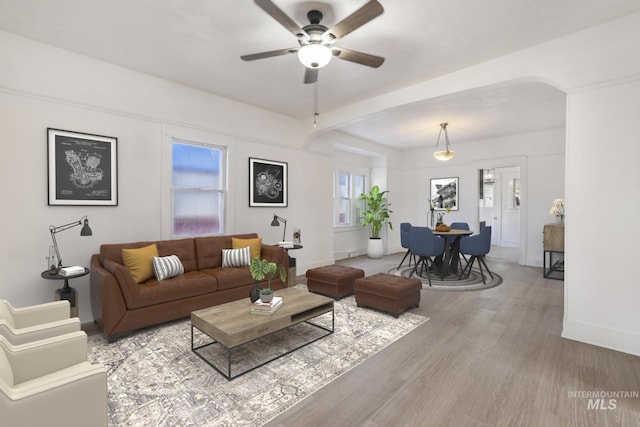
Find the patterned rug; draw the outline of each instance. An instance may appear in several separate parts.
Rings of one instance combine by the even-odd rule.
[[[431,285],[430,287],[426,272],[421,275],[415,274],[412,276],[421,280],[423,284],[423,289],[427,290],[446,291],[469,291],[489,289],[500,285],[503,281],[503,277],[492,271],[493,279],[483,268],[486,283],[483,283],[482,277],[480,271],[474,268],[468,276],[458,280],[458,275],[451,275],[442,279],[435,273],[431,273]],[[407,277],[413,272],[414,266],[402,266],[398,271],[395,267],[387,272],[390,274]]]
[[[261,426],[428,320],[424,317],[408,312],[397,318],[374,311],[357,307],[353,296],[335,302],[335,332],[330,335],[231,381],[227,380],[191,351],[191,327],[188,319],[146,329],[109,344],[103,335],[89,336],[89,359],[105,364],[108,370],[109,425],[117,426]],[[290,340],[306,339],[318,330],[303,323],[297,327],[266,341],[258,341],[242,349],[241,358],[259,358]],[[331,314],[326,314],[316,319],[318,323],[331,323]]]

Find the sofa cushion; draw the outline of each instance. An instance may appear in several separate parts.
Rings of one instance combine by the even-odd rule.
[[[152,259],[154,256],[158,257],[158,247],[154,244],[136,249],[122,249],[122,257],[124,264],[129,270],[135,282],[140,283],[145,281],[153,277],[154,273]]]
[[[214,277],[217,283],[217,289],[218,291],[255,284],[255,280],[251,276],[249,272],[249,267],[240,267],[226,268],[220,267],[220,268],[200,270],[203,272]]]
[[[250,248],[249,246],[239,249],[222,249],[222,267],[242,267],[249,266],[251,261],[251,256]]]
[[[157,241],[156,244],[158,248],[159,256],[165,256],[174,255],[178,256],[184,267],[185,272],[194,271],[198,270],[196,261],[195,246],[192,238],[184,238],[186,239],[168,240]]]
[[[248,246],[250,247],[251,255],[250,254],[251,259],[256,258],[256,257],[260,258],[261,252],[262,238],[258,237],[259,238],[246,239],[236,238],[232,238],[232,249],[239,249]]]
[[[250,233],[252,234],[247,234],[224,236],[217,236],[197,237],[193,238],[196,251],[198,269],[200,270],[221,267],[222,263],[222,249],[231,249],[232,247],[231,239],[234,238],[249,239],[258,237],[256,233]]]
[[[184,268],[179,258],[175,255],[171,255],[166,257],[152,257],[153,265],[155,276],[157,280],[162,280],[177,276],[177,275],[184,274]]]
[[[198,271],[192,271],[172,278],[160,281],[155,279],[151,279],[144,283],[139,285],[140,289],[137,295],[129,306],[129,308],[137,308],[179,300],[216,291],[217,287],[216,280],[209,275]]]

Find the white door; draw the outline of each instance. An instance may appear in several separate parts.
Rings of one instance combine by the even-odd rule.
[[[506,168],[505,170],[501,170],[500,177],[502,191],[500,216],[501,219],[499,240],[496,241],[498,246],[515,247],[520,247],[520,203],[519,180],[520,176],[519,172],[519,168]]]
[[[483,198],[480,203],[479,214],[479,220],[488,226],[492,226],[492,233],[491,244],[497,246],[520,247],[520,220],[519,167],[492,168],[485,178],[483,189]]]

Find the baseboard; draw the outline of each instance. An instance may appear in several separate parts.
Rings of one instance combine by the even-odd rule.
[[[368,249],[364,248],[360,248],[362,249],[357,249],[350,251],[343,251],[334,253],[334,260],[338,260],[350,258],[359,256],[364,255],[366,255]]]
[[[567,320],[563,320],[563,330],[561,336],[565,338],[614,350],[634,355],[640,356],[640,334],[629,331],[622,330]]]

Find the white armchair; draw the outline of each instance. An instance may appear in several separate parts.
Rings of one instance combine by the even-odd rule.
[[[107,426],[107,377],[104,365],[91,363],[87,359],[87,336],[83,331],[77,332],[15,346],[0,335],[0,424],[14,426]]]
[[[70,308],[68,300],[59,301],[19,308],[15,308],[7,301],[0,298],[0,335],[4,336],[11,344],[17,345],[78,331],[81,329],[80,320],[76,317],[70,318]]]

